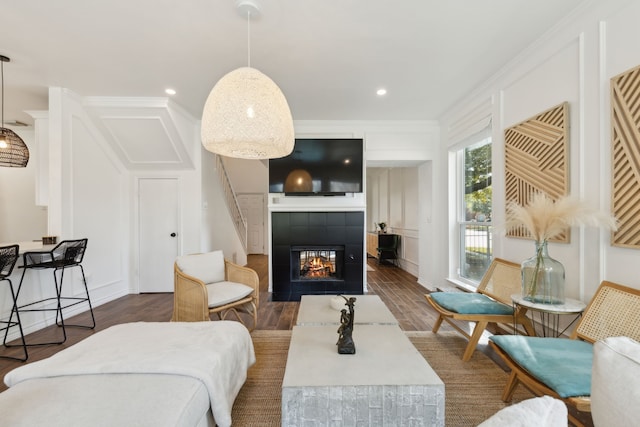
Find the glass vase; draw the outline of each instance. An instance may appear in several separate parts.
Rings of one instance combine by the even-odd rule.
[[[565,284],[565,270],[562,264],[548,255],[547,241],[536,242],[536,254],[532,257],[521,263],[522,297],[526,300],[536,303],[549,304],[563,304],[565,300],[564,292]]]

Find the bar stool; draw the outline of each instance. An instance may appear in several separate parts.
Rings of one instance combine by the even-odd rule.
[[[17,326],[19,330],[24,354],[23,358],[2,355],[0,358],[13,360],[26,361],[28,357],[27,348],[24,335],[17,308],[17,295],[14,291],[12,283],[9,277],[11,274],[19,256],[19,245],[11,245],[0,247],[0,282],[8,282],[12,300],[12,304],[11,315],[7,321],[0,321],[0,325],[4,325],[0,330],[5,330],[5,334],[3,344],[7,347],[18,347],[15,345],[7,346],[7,339],[10,328]],[[15,312],[16,320],[12,320]]]
[[[96,324],[85,275],[81,263],[85,254],[88,240],[89,239],[67,240],[61,242],[50,251],[27,252],[23,253],[23,265],[18,268],[24,268],[16,297],[20,295],[26,271],[30,269],[36,270],[47,269],[53,269],[56,296],[43,299],[25,304],[17,307],[17,312],[39,312],[56,311],[56,325],[62,327],[63,339],[59,341],[25,344],[29,346],[57,344],[65,343],[67,337],[66,332],[66,326],[94,329]],[[81,272],[86,296],[74,297],[62,296],[62,287],[65,269],[79,267]],[[91,325],[65,324],[63,310],[85,302],[88,304],[91,317]],[[35,305],[44,303],[55,300],[56,308],[29,308]],[[60,271],[60,277],[58,282],[57,271]]]

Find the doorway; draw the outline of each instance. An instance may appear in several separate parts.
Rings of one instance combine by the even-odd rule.
[[[138,183],[138,209],[139,251],[138,255],[139,265],[138,284],[140,293],[163,292],[173,292],[173,266],[178,253],[178,228],[179,224],[178,211],[178,178],[141,178]]]

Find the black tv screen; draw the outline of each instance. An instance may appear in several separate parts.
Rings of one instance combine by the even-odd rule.
[[[286,157],[269,160],[269,193],[283,193],[287,195],[343,195],[347,193],[361,193],[363,189],[363,139],[296,139],[293,152]]]

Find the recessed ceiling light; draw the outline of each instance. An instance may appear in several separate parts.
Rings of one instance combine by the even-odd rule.
[[[165,91],[166,94],[171,95],[175,95],[176,93],[177,92],[173,89],[169,88],[168,87]]]
[[[387,91],[387,90],[383,88],[379,88],[381,89],[378,89],[376,93],[377,93],[378,96],[382,96],[386,95]]]

